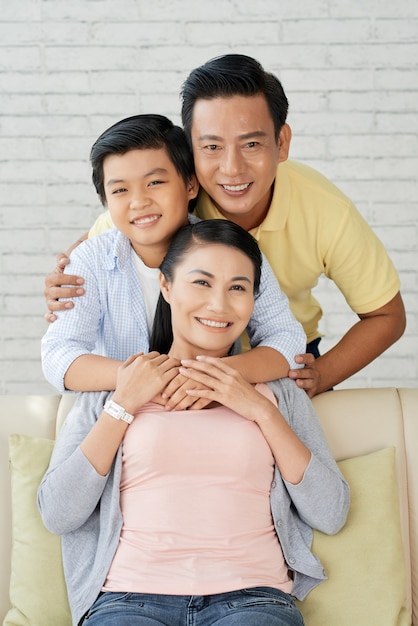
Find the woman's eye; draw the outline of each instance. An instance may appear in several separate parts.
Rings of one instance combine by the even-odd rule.
[[[245,287],[242,285],[233,285],[231,288],[231,290],[240,291],[246,291]]]
[[[207,286],[208,284],[209,283],[205,280],[203,279],[199,279],[193,282],[195,283],[192,284]]]

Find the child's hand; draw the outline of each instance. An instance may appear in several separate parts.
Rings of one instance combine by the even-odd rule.
[[[128,413],[134,414],[142,406],[157,396],[178,373],[179,362],[175,359],[155,351],[147,354],[140,353],[132,356],[118,368],[116,388],[112,398],[116,402],[122,405]]]
[[[277,413],[277,407],[261,394],[236,371],[219,358],[200,356],[195,360],[181,360],[180,374],[198,383],[197,388],[187,390],[187,394],[195,398],[205,399],[209,402],[215,401],[229,408],[245,418],[256,422],[267,413]]]

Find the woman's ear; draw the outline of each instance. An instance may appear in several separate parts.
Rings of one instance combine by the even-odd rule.
[[[166,279],[164,275],[160,271],[159,275],[160,289],[163,297],[167,303],[170,303],[170,284]]]
[[[199,184],[195,175],[192,175],[187,184],[188,199],[191,200],[197,197],[199,189]]]

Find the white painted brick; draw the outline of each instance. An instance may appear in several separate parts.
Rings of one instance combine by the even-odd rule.
[[[264,22],[260,21],[254,21],[251,26],[251,29],[244,29],[242,23],[234,21],[232,22],[227,21],[220,23],[216,20],[209,22],[188,23],[186,26],[186,39],[188,44],[201,46],[202,45],[210,45],[216,42],[232,41],[242,44],[252,44],[255,40],[258,45],[265,43],[270,45],[279,42],[279,31],[277,23],[273,21]]]
[[[36,71],[40,69],[42,64],[40,49],[34,46],[23,46],[19,48],[19,53],[16,55],[16,48],[12,46],[10,47],[2,47],[0,58],[0,71],[6,71],[8,72],[13,71],[17,72],[22,71],[26,72],[29,71]]]
[[[374,77],[375,87],[379,89],[398,89],[401,93],[410,89],[415,90],[417,89],[417,73],[416,68],[404,68],[400,67],[396,69],[388,68],[377,68],[374,72]]]
[[[349,135],[336,135],[328,137],[328,146],[330,156],[357,156],[360,154],[368,154],[371,156],[410,157],[415,156],[418,152],[418,136],[404,133],[406,134],[397,134],[395,139],[389,134],[376,135],[378,134],[364,135],[351,134]]]
[[[401,43],[381,45],[377,45],[374,43],[367,45],[358,44],[351,46],[334,45],[329,49],[330,59],[330,65],[337,67],[363,68],[366,67],[415,67],[418,50],[418,43]]]
[[[398,133],[396,132],[404,133],[408,132],[413,133],[418,133],[418,117],[416,112],[404,112],[402,111],[398,113],[377,113],[375,117],[375,124],[377,132]]]
[[[0,75],[2,106],[0,112],[0,296],[0,393],[55,393],[43,379],[37,345],[46,328],[43,295],[44,277],[55,266],[55,254],[65,249],[89,227],[102,209],[92,185],[88,158],[91,144],[104,129],[127,115],[152,111],[165,114],[180,124],[179,88],[192,68],[217,55],[229,52],[249,53],[281,78],[290,102],[290,121],[294,135],[290,155],[318,168],[350,196],[385,244],[400,274],[408,322],[406,335],[379,359],[338,387],[405,384],[418,384],[418,247],[417,164],[418,140],[416,110],[417,85],[417,4],[408,0],[342,0],[337,3],[322,0],[306,3],[278,0],[214,0],[209,3],[132,0],[123,0],[117,5],[111,0],[74,0],[70,3],[53,0],[21,0],[17,3],[4,3],[0,20]],[[326,334],[322,350],[330,349],[357,319],[333,284],[322,278],[315,292],[325,310],[321,328]]]
[[[391,41],[395,41],[399,42],[404,41],[414,41],[416,42],[418,30],[418,19],[411,19],[407,20],[401,19],[376,19],[374,23],[374,35],[376,39],[380,39],[386,42]],[[416,11],[418,14],[418,9]]]
[[[139,42],[141,46],[148,46],[157,43],[161,45],[184,43],[186,39],[186,27],[183,23],[165,21],[157,22],[138,21],[129,23],[125,21],[116,28],[114,23],[105,23],[101,22],[92,24],[91,29],[91,44],[95,45],[114,46],[125,46],[127,41]]]
[[[351,43],[366,40],[370,38],[371,30],[371,24],[369,19],[349,19],[345,20],[333,19],[302,19],[295,21],[285,19],[283,25],[283,41],[289,44],[305,44],[307,40],[311,43],[314,42],[322,43],[325,41],[329,44]]]
[[[335,91],[347,89],[349,87],[353,92],[360,91],[367,91],[372,84],[373,76],[371,69],[351,69],[345,68],[339,69],[324,67],[318,69],[314,69],[310,71],[284,68],[280,73],[282,83],[287,93],[295,92],[295,98],[298,91]]]
[[[329,5],[329,11],[331,16],[344,18],[366,16],[385,18],[394,18],[398,19],[402,17],[416,17],[416,4],[410,0],[399,0],[395,3],[391,0],[340,0]]]
[[[81,93],[90,91],[89,76],[87,73],[79,72],[65,72],[43,73],[42,71],[30,72],[4,72],[1,76],[1,82],[8,85],[8,93],[13,94],[18,93],[22,94],[27,93],[63,93],[74,92]]]

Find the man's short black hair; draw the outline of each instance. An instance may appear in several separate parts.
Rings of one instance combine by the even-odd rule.
[[[190,73],[183,85],[181,93],[182,103],[182,123],[190,146],[191,144],[191,131],[194,106],[197,100],[202,99],[208,100],[219,97],[226,98],[238,95],[247,97],[261,94],[265,97],[274,125],[276,140],[277,141],[282,127],[286,121],[288,109],[288,101],[280,81],[273,74],[266,72],[258,61],[251,57],[240,54],[227,54],[210,60]]]

